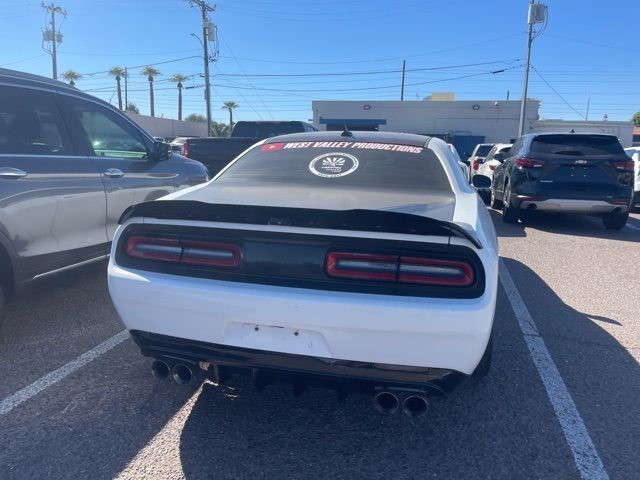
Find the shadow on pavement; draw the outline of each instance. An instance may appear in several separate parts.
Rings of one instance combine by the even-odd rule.
[[[631,242],[640,242],[640,232],[632,227],[627,226],[620,230],[609,230],[604,227],[600,218],[583,215],[541,212],[529,212],[516,224],[505,224],[502,220],[502,213],[495,210],[488,209],[496,227],[498,237],[527,237],[526,229],[532,229],[562,235],[597,238],[611,240]],[[628,223],[640,229],[640,221],[630,216]]]
[[[567,386],[611,478],[636,478],[640,469],[640,435],[638,431],[640,420],[640,365],[631,353],[613,336],[604,329],[620,329],[620,336],[624,335],[621,322],[593,312],[583,313],[566,304],[536,273],[523,263],[505,257],[504,261],[520,292],[557,367]],[[640,299],[637,289],[624,288],[619,300],[628,301],[634,297]],[[629,333],[633,335],[632,326],[627,326]],[[618,301],[614,296],[610,302]]]

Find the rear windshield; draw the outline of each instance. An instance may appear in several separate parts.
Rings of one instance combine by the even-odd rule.
[[[239,123],[233,127],[233,137],[246,137],[255,138],[260,140],[280,135],[304,132],[305,130],[302,123],[294,122],[270,123]]]
[[[475,154],[476,156],[485,157],[486,157],[489,152],[492,148],[492,145],[479,145]]]
[[[624,154],[624,150],[616,137],[600,135],[576,135],[569,134],[565,135],[546,135],[535,137],[532,143],[531,149],[531,153],[557,154],[560,155],[617,155]]]
[[[435,191],[451,191],[447,176],[437,156],[428,148],[395,144],[363,142],[290,142],[266,144],[256,147],[238,160],[218,178],[216,182],[245,184],[248,182],[282,184],[292,184],[314,187],[351,188]]]

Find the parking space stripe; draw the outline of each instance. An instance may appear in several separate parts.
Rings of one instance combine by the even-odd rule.
[[[14,394],[0,401],[0,415],[4,415],[8,413],[16,407],[30,399],[47,388],[53,385],[110,350],[122,342],[129,337],[128,330],[123,330],[109,339],[77,357],[68,363],[44,376],[35,382]]]
[[[574,458],[575,463],[583,479],[596,480],[608,480],[608,475],[584,423],[570,394],[540,334],[534,321],[516,287],[504,262],[500,258],[499,265],[499,274],[500,280],[510,302],[530,353],[537,369]]]

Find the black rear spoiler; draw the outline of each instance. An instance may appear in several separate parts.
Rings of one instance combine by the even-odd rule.
[[[188,220],[261,225],[275,225],[295,227],[392,233],[401,234],[446,236],[453,235],[467,239],[479,249],[483,246],[476,237],[460,226],[454,223],[411,214],[389,211],[357,209],[351,210],[333,210],[264,206],[225,204],[213,204],[195,201],[177,200],[161,200],[137,204],[126,209],[119,220],[120,225],[132,217],[147,217],[159,219]]]

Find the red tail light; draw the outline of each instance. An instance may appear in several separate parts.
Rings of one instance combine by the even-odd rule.
[[[497,165],[489,164],[488,166],[491,171],[495,170],[496,166]]]
[[[131,257],[136,258],[194,265],[214,266],[232,268],[239,267],[242,257],[240,247],[234,244],[201,241],[140,236],[130,236],[127,242],[126,254]]]
[[[475,171],[477,171],[479,167],[479,163],[478,160],[474,160],[472,164],[472,169]]]
[[[327,256],[327,271],[330,276],[336,277],[353,278],[369,280],[382,280],[395,281],[396,275],[398,257],[393,255],[377,255],[357,253],[332,252]]]
[[[149,237],[133,236],[128,239],[126,251],[127,255],[136,258],[158,260],[176,263],[180,261],[182,250],[179,241],[175,239],[168,239]]]
[[[187,157],[189,157],[189,147],[187,142],[185,142],[182,144],[181,151],[182,156]]]
[[[430,258],[341,252],[332,252],[327,257],[327,275],[334,277],[397,282],[439,286],[467,287],[472,285],[475,280],[473,269],[470,264],[462,261]]]
[[[547,163],[543,160],[539,160],[530,158],[523,157],[519,157],[515,159],[515,164],[519,167],[524,169],[533,168],[538,168],[543,166]]]
[[[628,171],[633,172],[634,170],[634,164],[633,160],[628,160],[630,161],[617,161],[613,163],[613,164],[617,170]]]

